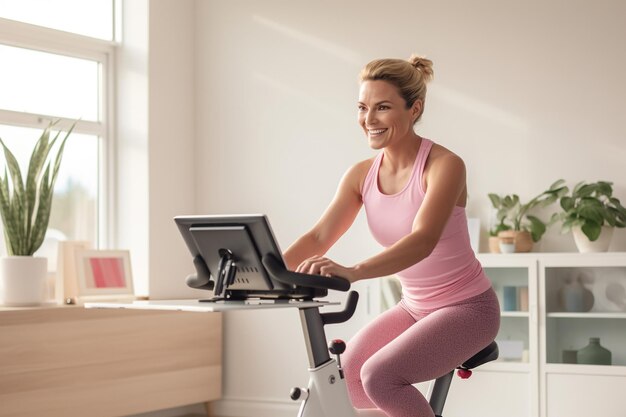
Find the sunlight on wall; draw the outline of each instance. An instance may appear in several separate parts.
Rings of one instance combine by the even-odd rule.
[[[528,132],[529,130],[528,121],[512,113],[506,111],[487,102],[478,100],[474,98],[440,84],[435,83],[429,89],[430,97],[434,97],[442,100],[448,105],[452,105],[458,107],[462,110],[479,116],[492,122],[496,122],[519,131]]]
[[[258,23],[307,45],[321,51],[329,54],[343,61],[358,65],[362,64],[362,57],[352,50],[324,40],[317,37],[289,27],[282,24],[258,15],[254,15],[253,20]]]

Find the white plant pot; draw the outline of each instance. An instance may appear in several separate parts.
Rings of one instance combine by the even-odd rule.
[[[30,306],[39,305],[45,302],[47,297],[47,258],[42,257],[24,256],[12,256],[0,258],[0,286],[2,293],[3,304],[9,306]]]
[[[613,228],[608,226],[603,226],[600,235],[596,241],[591,242],[582,231],[580,227],[576,227],[572,229],[575,242],[580,253],[599,252],[607,252],[613,236]]]

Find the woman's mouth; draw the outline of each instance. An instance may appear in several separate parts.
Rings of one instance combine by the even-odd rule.
[[[381,135],[389,129],[385,128],[383,129],[368,129],[368,133],[370,137],[375,137]]]

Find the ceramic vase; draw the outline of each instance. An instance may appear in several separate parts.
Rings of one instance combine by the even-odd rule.
[[[2,290],[2,300],[4,305],[11,306],[31,306],[40,305],[44,303],[47,297],[47,258],[43,257],[23,256],[12,256],[0,258],[0,278]]]
[[[489,249],[490,253],[500,253],[499,242],[500,244],[500,238],[496,236],[490,236],[488,241],[489,245]]]
[[[533,248],[533,241],[530,232],[526,231],[521,231],[508,230],[502,231],[497,236],[502,239],[513,238],[515,248],[514,252],[517,253],[531,252]]]
[[[499,247],[500,253],[515,253],[515,247],[514,238],[510,237],[503,237],[499,238]]]
[[[602,230],[597,240],[592,242],[587,237],[582,231],[580,227],[574,227],[572,230],[574,240],[580,253],[600,252],[604,252],[608,251],[612,238],[614,228],[607,226],[602,226]]]
[[[577,352],[577,363],[580,364],[605,365],[611,365],[612,361],[612,355],[609,350],[601,346],[599,337],[590,337],[588,345]]]
[[[592,309],[594,302],[594,298],[593,293],[582,284],[579,275],[575,278],[571,278],[567,279],[560,292],[563,310],[567,312],[587,312]]]

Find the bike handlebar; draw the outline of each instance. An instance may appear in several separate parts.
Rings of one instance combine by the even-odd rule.
[[[324,289],[330,289],[344,292],[349,290],[351,285],[347,279],[335,276],[330,277],[318,275],[314,275],[299,273],[287,270],[285,266],[273,254],[269,254],[262,257],[262,262],[264,266],[272,276],[276,280],[284,284]]]
[[[329,324],[342,323],[348,321],[353,315],[356,309],[359,298],[359,294],[355,291],[350,291],[346,302],[343,310],[338,312],[325,313],[321,314],[323,325]]]

